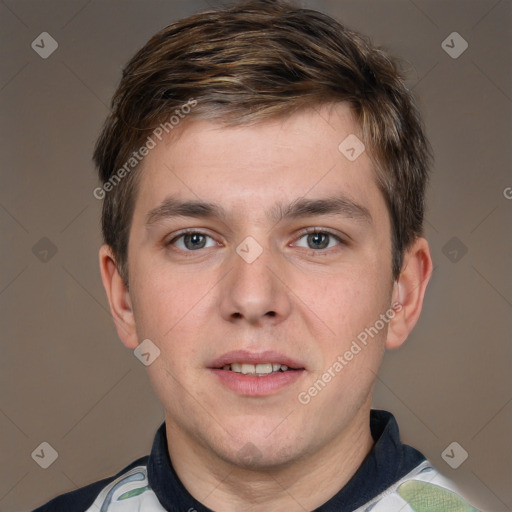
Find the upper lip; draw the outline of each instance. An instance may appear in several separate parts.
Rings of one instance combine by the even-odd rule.
[[[243,363],[254,364],[254,365],[262,363],[279,363],[293,369],[303,369],[304,365],[297,361],[285,355],[275,351],[252,352],[244,350],[237,350],[228,352],[211,362],[208,367],[212,369],[219,369],[227,365],[234,363]]]

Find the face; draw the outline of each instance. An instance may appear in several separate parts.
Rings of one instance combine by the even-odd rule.
[[[338,147],[349,134],[362,137],[347,105],[306,111],[283,120],[267,121],[257,125],[227,128],[210,121],[191,121],[177,139],[158,144],[143,161],[128,250],[130,297],[138,342],[148,338],[160,349],[160,356],[147,368],[157,394],[165,409],[168,432],[193,442],[211,455],[236,464],[250,445],[255,464],[277,467],[326,448],[364,418],[371,402],[371,392],[383,354],[393,299],[390,222],[383,195],[378,190],[368,153],[349,160]]]

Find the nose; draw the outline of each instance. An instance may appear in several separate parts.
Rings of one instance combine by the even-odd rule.
[[[231,322],[246,322],[255,325],[267,323],[276,324],[281,322],[288,317],[292,309],[291,294],[290,290],[286,283],[286,275],[282,264],[277,255],[273,255],[269,248],[256,247],[249,245],[245,254],[239,245],[240,252],[233,251],[229,263],[230,270],[221,283],[221,314],[224,319]],[[262,253],[254,260],[254,251]]]

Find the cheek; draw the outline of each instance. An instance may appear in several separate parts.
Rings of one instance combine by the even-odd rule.
[[[373,324],[380,314],[385,312],[388,306],[391,288],[387,275],[379,267],[378,261],[367,261],[367,264],[359,266],[350,266],[335,274],[323,275],[306,281],[302,286],[302,290],[297,294],[300,298],[304,297],[304,303],[325,322],[338,339],[346,340],[347,337],[354,336],[369,323]]]
[[[140,339],[148,338],[155,342],[163,352],[172,349],[174,361],[181,359],[184,353],[195,349],[188,343],[180,343],[180,340],[193,340],[192,333],[196,333],[202,322],[206,318],[209,298],[207,292],[214,284],[214,280],[210,285],[210,280],[196,277],[186,274],[168,273],[157,271],[140,273],[143,278],[133,287],[133,294],[136,299],[134,305],[134,313],[137,329],[137,333]]]

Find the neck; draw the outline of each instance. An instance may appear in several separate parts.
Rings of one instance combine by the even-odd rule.
[[[369,406],[362,408],[342,432],[312,454],[302,455],[283,467],[254,470],[243,468],[218,457],[166,419],[167,437],[170,455],[174,469],[183,484],[192,496],[210,509],[231,512],[243,509],[252,512],[275,510],[282,510],[302,512],[315,509],[333,497],[353,476],[373,446],[369,423]]]

